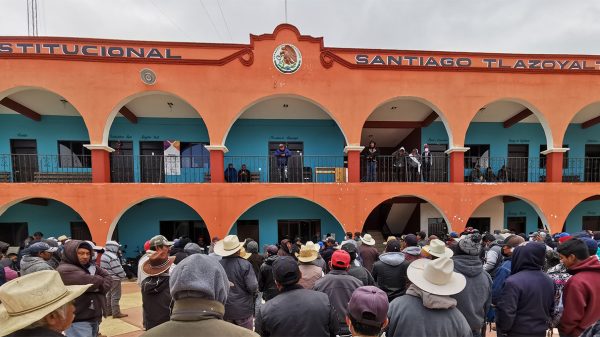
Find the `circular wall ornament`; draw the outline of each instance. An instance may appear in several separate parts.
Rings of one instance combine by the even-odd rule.
[[[147,85],[151,85],[155,84],[157,77],[155,73],[150,69],[146,68],[145,68],[140,71],[140,76],[143,83]]]
[[[275,50],[273,54],[273,62],[276,68],[282,73],[287,74],[291,74],[296,72],[300,68],[302,61],[302,56],[298,48],[291,44],[280,44]]]

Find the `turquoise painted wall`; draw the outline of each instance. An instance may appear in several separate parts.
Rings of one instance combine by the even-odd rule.
[[[504,212],[504,228],[507,228],[508,217],[526,217],[526,235],[530,232],[537,231],[538,227],[538,214],[527,202],[520,200],[514,201],[505,203]]]
[[[7,209],[0,217],[0,230],[3,230],[2,223],[13,223],[24,222],[28,223],[28,231],[30,235],[38,231],[42,232],[46,238],[52,236],[57,237],[64,234],[70,236],[70,222],[82,222],[82,218],[70,207],[60,202],[52,200],[48,200],[48,206],[43,206],[21,203],[19,203]]]
[[[600,144],[600,123],[587,129],[582,129],[580,124],[570,124],[566,132],[564,139],[564,144],[571,148],[568,152],[569,163],[569,167],[563,170],[563,175],[579,175],[581,180],[584,180],[584,172],[585,162],[581,159],[585,157],[585,144]]]
[[[142,248],[145,242],[154,236],[160,234],[160,221],[197,220],[203,220],[192,208],[185,204],[176,200],[170,199],[150,199],[133,206],[122,215],[117,224],[118,236],[121,244],[128,244],[127,253],[128,256],[136,256],[137,247]]]
[[[276,243],[278,238],[278,230],[277,221],[281,219],[321,219],[321,235],[334,232],[337,240],[343,240],[344,235],[344,231],[339,222],[326,210],[320,206],[307,200],[296,198],[277,198],[264,201],[252,207],[241,216],[239,220],[259,220],[259,234],[260,238],[259,247]],[[234,225],[229,233],[237,235],[237,227]]]
[[[449,139],[448,134],[444,125],[443,122],[433,122],[427,127],[421,129],[421,144],[449,144]],[[422,154],[422,147],[420,151]]]
[[[579,203],[571,212],[567,218],[565,229],[566,232],[570,233],[579,232],[582,228],[582,216],[600,216],[600,200],[595,200],[593,201],[587,201]]]
[[[304,150],[302,154],[302,167],[344,167],[343,152],[345,145],[344,137],[334,120],[288,120],[240,119],[234,123],[226,140],[225,145],[229,151],[225,156],[225,166],[231,162],[237,170],[244,163],[251,172],[260,172],[261,181],[268,181],[267,173],[271,161],[274,166],[274,160],[268,152],[269,142],[283,143],[288,142],[303,142]],[[336,178],[332,175],[319,176],[319,182],[331,182]],[[295,152],[291,154],[298,160],[300,153]]]

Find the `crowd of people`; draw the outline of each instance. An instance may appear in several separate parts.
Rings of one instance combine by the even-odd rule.
[[[391,169],[392,172],[388,172],[393,176],[392,180],[400,182],[425,182],[434,181],[436,177],[432,177],[432,169],[434,158],[428,144],[424,144],[422,153],[415,147],[409,152],[402,146],[397,150],[392,153],[388,163],[383,163],[385,169]],[[376,141],[370,141],[368,145],[363,151],[362,155],[366,168],[366,174],[363,180],[369,182],[374,182],[378,181],[378,164],[381,164],[381,159],[380,152],[376,145]]]
[[[330,237],[318,242],[284,239],[275,245],[266,246],[262,255],[258,243],[250,238],[240,241],[236,235],[213,239],[209,245],[193,243],[188,237],[171,241],[158,234],[145,243],[145,253],[139,263],[137,280],[141,287],[144,336],[378,336],[485,336],[487,329],[495,329],[498,336],[544,336],[555,327],[562,336],[597,336],[600,331],[600,232],[559,233],[554,235],[542,230],[525,235],[502,231],[483,233],[468,227],[464,232],[429,237],[423,232],[387,238],[384,251],[380,253],[375,247],[376,241],[367,233],[348,233],[341,243]],[[127,276],[119,260],[119,243],[110,240],[101,248],[90,242],[65,238],[54,247],[39,237],[33,239],[17,258],[20,269],[15,269],[13,257],[6,256],[6,244],[0,243],[2,270],[0,292],[0,336],[98,336],[100,322],[106,316],[125,317],[119,307],[121,281]]]

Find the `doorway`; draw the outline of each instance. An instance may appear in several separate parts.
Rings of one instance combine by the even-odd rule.
[[[0,223],[0,241],[6,242],[11,246],[20,246],[28,236],[28,222],[21,222],[19,223]]]
[[[35,139],[28,140],[20,139],[10,139],[13,175],[13,182],[30,182],[34,181],[34,172],[38,172],[37,143]]]
[[[260,242],[259,233],[259,220],[237,220],[237,235],[240,240],[245,240],[246,238],[250,238],[258,243]]]
[[[303,142],[269,142],[268,147],[269,158],[270,158],[269,162],[270,182],[301,182],[306,179],[312,180],[312,172],[310,167],[304,169],[303,152],[304,154],[303,146]],[[282,168],[278,167],[277,163],[277,159],[274,155],[275,151],[281,143],[285,144],[288,149],[291,153],[291,157],[288,158],[287,173],[282,166]]]
[[[429,178],[425,181],[432,182],[448,182],[448,156],[444,153],[448,148],[448,144],[428,144],[430,151],[432,155],[432,163],[431,168],[429,174]],[[425,172],[424,177],[425,179]]]
[[[72,239],[81,240],[87,240],[92,241],[92,237],[88,227],[86,223],[82,221],[79,221],[75,222],[71,222],[70,225],[71,237]]]
[[[600,231],[600,216],[583,216],[582,219],[582,230]]]
[[[487,217],[471,217],[473,218],[469,218],[468,223],[467,221],[466,227],[472,227],[473,229],[477,229],[481,233],[490,232],[490,228],[491,218]]]
[[[507,162],[508,174],[508,178],[510,182],[528,182],[528,166],[529,144],[508,144],[508,155]]]
[[[584,176],[585,182],[600,182],[600,144],[585,144],[585,172]]]
[[[512,232],[519,234],[521,233],[525,233],[526,229],[526,217],[507,217],[507,229]]]
[[[141,182],[158,183],[164,182],[165,178],[164,169],[164,145],[163,141],[140,141],[140,176]]]
[[[115,150],[110,155],[111,177],[111,182],[123,183],[130,182],[134,182],[134,176],[133,143],[132,141],[110,141],[109,146]]]
[[[207,242],[206,238],[210,238],[208,230],[203,220],[175,220],[173,221],[160,221],[160,234],[164,236],[169,240],[173,240],[180,237],[187,237],[191,239],[191,242],[197,242],[200,237],[204,238],[204,242]]]
[[[292,240],[298,237],[304,242],[309,241],[318,242],[321,235],[321,219],[286,219],[284,220],[278,220],[278,242],[285,238]]]

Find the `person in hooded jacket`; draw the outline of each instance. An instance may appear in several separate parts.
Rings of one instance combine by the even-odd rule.
[[[503,261],[501,265],[496,272],[492,285],[492,303],[496,305],[500,297],[502,289],[504,285],[505,280],[510,276],[512,268],[512,256],[514,249],[525,241],[521,236],[515,235],[511,235],[506,238],[503,243],[502,249]]]
[[[415,260],[423,257],[421,250],[422,250],[418,244],[418,240],[416,235],[412,234],[409,234],[404,236],[404,237],[400,242],[401,250],[405,257],[405,261],[409,263]]]
[[[471,234],[459,241],[452,259],[454,262],[454,271],[463,275],[466,280],[466,287],[460,292],[452,296],[457,302],[457,308],[465,317],[472,331],[474,337],[481,336],[482,329],[485,325],[486,314],[491,304],[491,293],[492,281],[490,275],[483,270],[479,255],[482,249],[481,239],[481,235],[477,233]]]
[[[586,329],[594,324],[595,322],[600,320],[600,263],[595,256],[590,256],[588,248],[584,241],[580,239],[571,239],[561,244],[557,249],[562,262],[572,276],[568,280],[565,285],[563,291],[563,300],[564,310],[560,322],[559,330],[562,336],[578,336]]]
[[[278,249],[276,245],[271,245],[266,248],[267,253],[267,257],[264,262],[261,266],[258,279],[259,291],[262,292],[262,296],[263,300],[268,301],[277,295],[279,291],[275,283],[273,275],[272,266],[274,262],[278,257]]]
[[[397,240],[389,240],[386,245],[385,253],[381,254],[378,261],[374,264],[372,275],[375,281],[376,286],[386,293],[390,302],[400,296],[404,295],[407,284],[407,270],[409,262],[405,263],[405,255],[400,250],[400,242]]]
[[[73,323],[70,328],[65,331],[66,337],[97,337],[100,322],[103,316],[102,311],[106,300],[105,296],[112,285],[112,279],[106,271],[94,265],[92,260],[93,252],[93,248],[89,243],[79,240],[71,240],[65,243],[63,253],[63,258],[57,269],[65,285],[80,285],[93,284],[80,297],[75,300],[75,317]]]
[[[105,245],[105,251],[101,258],[100,267],[104,269],[109,274],[113,280],[112,288],[106,293],[107,301],[106,313],[107,317],[111,315],[115,318],[121,318],[126,317],[129,315],[121,313],[120,306],[119,304],[122,292],[121,281],[126,278],[126,274],[122,266],[118,256],[118,252],[121,246],[115,241],[108,241]]]
[[[265,260],[264,256],[260,255],[258,251],[258,244],[257,242],[252,240],[247,243],[246,248],[246,252],[250,254],[248,258],[247,257],[248,262],[250,262],[257,277],[258,279],[260,276],[260,268]]]
[[[190,242],[191,243],[187,243],[184,247],[184,253],[188,256],[195,254],[204,254],[204,252],[203,250],[198,244]]]
[[[57,248],[51,247],[44,242],[37,242],[28,246],[28,253],[22,257],[20,262],[21,276],[43,270],[55,270],[50,266],[49,262],[52,258],[52,254],[57,250]]]
[[[497,304],[496,312],[497,318],[496,326],[499,335],[512,336],[535,336],[544,337],[548,328],[554,304],[554,282],[542,270],[544,262],[546,247],[543,243],[535,242],[528,242],[515,248],[512,257],[511,275],[506,280]]]

